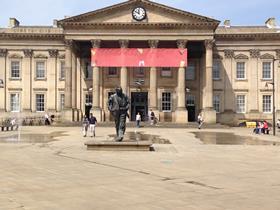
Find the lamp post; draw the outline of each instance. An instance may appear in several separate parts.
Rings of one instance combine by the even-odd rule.
[[[274,66],[275,61],[279,60],[280,59],[275,59],[274,57],[272,64],[272,82],[268,82],[266,83],[266,87],[268,87],[268,84],[271,84],[272,86],[273,102],[272,113],[273,114],[272,119],[273,133],[274,137],[276,135],[275,124],[275,64]]]

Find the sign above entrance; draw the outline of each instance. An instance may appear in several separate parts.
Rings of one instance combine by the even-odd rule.
[[[92,48],[91,51],[91,65],[94,67],[187,67],[187,49],[169,48],[156,48],[158,49],[150,48]]]

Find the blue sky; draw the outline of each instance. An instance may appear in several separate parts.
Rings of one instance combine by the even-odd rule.
[[[280,25],[280,0],[200,0],[154,0],[154,1],[184,10],[217,19],[223,22],[226,18],[231,20],[232,25],[264,25],[264,22],[270,17],[275,17]],[[43,0],[0,0],[1,9],[0,22],[0,27],[7,27],[9,17],[15,17],[20,21],[22,25],[52,25],[53,19],[63,19],[65,15],[72,16],[91,11],[122,2],[122,0]]]

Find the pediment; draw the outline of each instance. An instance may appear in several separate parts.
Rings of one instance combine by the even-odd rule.
[[[246,55],[242,54],[239,54],[233,57],[236,59],[248,59],[250,58]]]
[[[274,56],[270,54],[267,53],[263,55],[262,54],[260,58],[263,59],[274,59]]]
[[[184,11],[164,5],[154,2],[146,0],[130,0],[125,2],[108,7],[94,11],[79,15],[64,19],[59,21],[58,24],[63,26],[67,25],[71,25],[71,23],[96,24],[122,23],[127,23],[125,24],[134,23],[166,23],[173,24],[171,23],[190,24],[212,24],[216,28],[220,22],[217,20],[203,16]],[[132,15],[132,10],[138,6],[144,7],[147,13],[147,18],[140,22],[133,20]]]

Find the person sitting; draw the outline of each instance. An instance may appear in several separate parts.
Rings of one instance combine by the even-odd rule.
[[[269,127],[267,121],[265,120],[263,124],[263,133],[265,134],[269,134]]]

